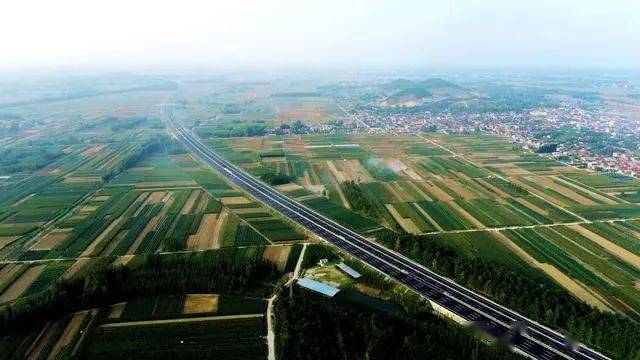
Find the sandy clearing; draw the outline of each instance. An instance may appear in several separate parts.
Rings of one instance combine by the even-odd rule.
[[[0,249],[1,249],[10,244],[14,241],[21,237],[19,236],[0,236]]]
[[[399,213],[393,206],[392,204],[385,204],[386,207],[391,214],[394,218],[401,226],[406,232],[414,234],[420,234],[421,231],[410,218],[403,218]]]
[[[90,256],[95,250],[98,244],[100,244],[109,233],[117,226],[121,223],[123,219],[122,217],[118,217],[107,226],[94,240],[81,254],[81,256]]]
[[[263,255],[263,259],[271,262],[277,265],[278,270],[283,271],[287,263],[288,258],[292,247],[290,246],[269,246],[264,249]]]
[[[51,231],[41,238],[30,250],[49,250],[56,246],[68,236],[72,229],[70,228],[58,228],[60,229],[55,229]]]
[[[217,218],[218,214],[212,213],[210,214],[204,214],[202,220],[196,233],[188,237],[187,244],[187,249],[192,250],[204,250],[207,243],[207,237],[212,236],[217,222]]]
[[[193,207],[201,192],[201,190],[195,190],[190,193],[190,194],[187,200],[184,204],[180,212],[180,214],[189,214],[192,207]]]
[[[192,186],[198,185],[194,180],[177,180],[173,181],[142,182],[136,183],[134,186],[135,188],[154,187],[160,188],[165,187]]]
[[[15,281],[0,296],[0,303],[2,303],[15,300],[31,285],[42,272],[46,267],[47,265],[42,264],[38,265],[31,266]]]
[[[458,214],[462,216],[469,221],[477,228],[482,229],[487,227],[483,224],[455,202],[453,201],[448,201],[447,204],[448,205]]]
[[[576,280],[571,278],[555,267],[553,265],[539,262],[514,243],[503,234],[499,232],[495,233],[497,239],[508,247],[517,255],[532,266],[541,270],[579,299],[594,307],[604,311],[613,312],[612,307],[606,302],[588,291],[586,286],[583,285]]]
[[[133,168],[129,168],[128,171],[150,171],[154,170],[154,167],[131,167]]]
[[[244,314],[240,315],[232,315],[214,316],[190,318],[165,319],[161,320],[151,320],[143,321],[125,322],[109,323],[101,325],[100,328],[108,328],[129,327],[138,326],[155,325],[177,323],[192,323],[206,321],[211,321],[239,319],[261,318],[264,317],[264,314]]]
[[[224,197],[220,198],[220,201],[225,205],[229,205],[248,204],[252,202],[247,198],[243,196],[235,196],[233,197]]]
[[[155,228],[161,218],[161,217],[157,215],[153,216],[138,235],[133,243],[126,252],[126,255],[134,255],[136,250],[137,250],[146,235]]]
[[[187,314],[208,313],[212,313],[217,312],[218,308],[218,304],[219,296],[215,294],[188,294],[186,296],[183,309],[182,314],[187,315]]]
[[[84,321],[86,317],[90,315],[90,311],[84,311],[73,314],[69,322],[62,333],[58,340],[52,348],[48,355],[47,360],[55,360],[62,349],[66,346],[70,344],[79,332]]]
[[[91,258],[83,257],[85,258],[80,258],[73,263],[62,276],[63,279],[67,280],[72,278],[78,274],[86,265],[90,263],[92,259]]]
[[[121,303],[115,304],[110,307],[110,310],[108,316],[109,319],[119,319],[122,315],[124,311],[126,306],[126,302]]]
[[[219,215],[214,229],[210,236],[205,237],[206,241],[204,241],[203,249],[219,249],[221,246],[220,242],[227,219],[229,215],[229,211],[225,208],[224,208]]]
[[[23,203],[32,197],[36,195],[35,192],[24,197],[13,204],[12,206],[17,206]]]
[[[107,200],[112,196],[108,195],[98,195],[100,196],[95,196],[93,199],[97,201],[101,201],[103,202]]]
[[[568,227],[576,231],[590,240],[595,242],[617,257],[632,265],[638,269],[640,269],[640,256],[637,255],[613,243],[601,236],[579,225],[569,225]]]

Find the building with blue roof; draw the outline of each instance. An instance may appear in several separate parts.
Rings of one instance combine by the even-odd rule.
[[[326,296],[330,297],[334,296],[341,290],[337,288],[318,281],[313,280],[308,278],[302,278],[297,280],[297,284],[302,287],[322,294]]]

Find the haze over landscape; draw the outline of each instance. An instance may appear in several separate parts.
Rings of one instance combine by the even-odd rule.
[[[469,1],[32,1],[3,2],[0,27],[0,360],[29,359],[335,359],[640,360],[640,1]]]
[[[166,1],[40,1],[8,1],[4,6],[0,31],[3,47],[0,63],[5,67],[76,65],[96,66],[113,65],[159,65],[247,67],[254,65],[312,66],[316,67],[339,66],[446,67],[501,67],[636,68],[640,52],[639,2],[631,0],[600,1],[596,0],[456,1],[328,1],[184,1],[177,3]]]

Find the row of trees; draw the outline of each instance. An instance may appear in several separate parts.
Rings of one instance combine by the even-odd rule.
[[[22,298],[13,303],[0,307],[0,335],[4,335],[30,329],[33,325],[85,308],[90,308],[141,297],[193,293],[218,293],[247,296],[266,297],[272,290],[280,274],[272,263],[263,260],[260,254],[247,257],[233,249],[187,254],[153,255],[148,254],[137,257],[129,265],[114,267],[110,265],[112,258],[102,258],[82,277],[69,281],[61,280],[43,292],[35,295]]]
[[[269,172],[264,174],[260,177],[261,179],[262,180],[270,185],[279,185],[286,184],[291,182],[291,178],[288,175],[284,174],[278,174]]]
[[[526,315],[531,318],[567,332],[577,339],[617,358],[632,359],[640,359],[640,326],[631,320],[620,315],[602,312],[577,299],[558,285],[548,279],[541,273],[535,277],[528,276],[519,269],[487,260],[462,254],[434,238],[429,238],[411,235],[383,234],[379,240],[382,244],[407,256],[436,271],[453,279],[460,284],[467,286],[486,295],[504,305]]]
[[[352,181],[345,181],[340,184],[341,190],[347,199],[353,210],[371,218],[378,218],[378,211],[364,193],[359,185]]]
[[[295,295],[290,301],[285,297],[276,303],[276,332],[278,336],[276,344],[279,356],[283,360],[324,358],[329,359],[516,359],[521,358],[502,347],[486,346],[470,332],[462,328],[454,326],[439,318],[424,311],[405,313],[387,313],[356,305],[339,297],[329,299],[307,292]]]

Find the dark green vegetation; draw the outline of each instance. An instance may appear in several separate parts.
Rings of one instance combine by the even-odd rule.
[[[271,185],[280,185],[289,183],[291,180],[288,175],[281,174],[267,173],[261,176],[261,180]]]
[[[343,193],[347,198],[352,209],[366,216],[374,218],[378,218],[378,211],[366,196],[358,184],[357,184],[352,181],[348,181],[340,184],[341,189]]]
[[[266,324],[263,317],[257,318],[243,318],[223,320],[218,319],[193,322],[139,325],[121,328],[117,327],[101,327],[94,332],[89,340],[84,353],[87,358],[98,359],[126,358],[145,359],[190,359],[205,358],[228,359],[265,359],[266,345],[263,338]]]
[[[160,255],[144,255],[137,258],[126,267],[110,267],[108,262],[99,262],[86,276],[68,281],[61,280],[44,291],[31,296],[24,297],[15,302],[0,308],[0,321],[2,334],[8,334],[15,331],[24,330],[47,319],[52,319],[80,309],[101,306],[124,300],[148,296],[193,293],[216,293],[267,297],[280,274],[272,263],[262,259],[262,253],[254,250],[237,250],[231,249],[188,254]]]
[[[525,271],[522,266],[509,265],[503,261],[493,260],[463,253],[435,238],[418,237],[409,235],[389,235],[381,237],[380,241],[386,246],[400,252],[440,273],[449,277],[460,283],[484,294],[504,305],[541,322],[564,330],[578,339],[617,358],[635,358],[640,355],[640,327],[634,322],[620,315],[600,312],[570,295],[560,287],[532,269]]]
[[[358,303],[353,303],[339,297],[331,300],[309,293],[295,294],[291,301],[285,298],[276,303],[276,323],[278,336],[277,347],[281,359],[316,359],[320,353],[323,358],[338,359],[419,359],[426,358],[449,359],[516,359],[520,358],[507,350],[483,344],[468,331],[454,326],[427,312],[388,312]]]

